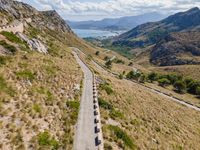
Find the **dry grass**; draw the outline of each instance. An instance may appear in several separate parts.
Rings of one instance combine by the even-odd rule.
[[[45,55],[35,52],[28,52],[19,51],[7,61],[6,59],[6,63],[0,67],[0,75],[6,81],[6,86],[13,89],[12,95],[5,90],[0,91],[0,107],[1,105],[0,113],[1,117],[0,122],[1,127],[0,136],[1,141],[0,143],[1,149],[14,149],[14,147],[21,149],[38,149],[44,146],[38,143],[38,135],[46,130],[47,130],[52,137],[54,139],[58,142],[61,149],[71,149],[73,142],[74,127],[77,117],[78,110],[67,106],[65,102],[70,101],[79,100],[80,91],[76,90],[75,88],[81,82],[82,76],[79,66],[76,63],[70,51],[65,48],[62,51],[62,57],[57,56]],[[51,144],[45,148],[52,149]]]
[[[114,91],[114,94],[108,96],[104,91],[100,91],[100,96],[114,107],[114,109],[119,111],[123,117],[118,116],[113,119],[117,122],[119,127],[126,132],[136,146],[135,150],[136,149],[195,149],[197,150],[200,146],[199,144],[200,140],[200,117],[198,112],[186,107],[171,101],[166,98],[153,93],[147,90],[141,86],[125,80],[119,80],[115,78],[102,76],[108,81],[109,81]],[[113,141],[115,146],[122,147],[122,149],[130,149],[121,139],[115,140],[115,136],[109,129],[109,125],[108,120],[111,116],[110,115],[110,110],[102,108],[101,113],[103,120],[102,120],[104,131],[104,139],[109,145],[113,145]]]

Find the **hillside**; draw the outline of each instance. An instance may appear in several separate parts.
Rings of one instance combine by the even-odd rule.
[[[130,16],[118,18],[108,18],[98,21],[81,21],[79,22],[67,21],[72,28],[77,29],[88,29],[105,30],[115,30],[113,31],[120,30],[129,30],[138,25],[148,22],[158,21],[164,18],[164,15],[159,14],[155,12],[151,12],[153,13],[142,14],[144,15],[132,16]]]
[[[41,12],[26,4],[10,0],[0,0],[0,28],[2,32],[0,32],[0,117],[0,124],[1,128],[0,133],[0,149],[17,149],[21,150],[30,149],[72,149],[74,132],[74,127],[76,123],[78,115],[81,83],[82,78],[82,74],[73,56],[69,47],[74,46],[78,47],[88,52],[93,51],[93,48],[77,37],[56,11],[51,11]],[[22,33],[14,33],[3,31],[10,29],[17,32],[19,23],[23,24]]]
[[[191,64],[200,64],[200,58],[196,56],[200,56],[200,32],[179,32],[177,33],[173,33],[167,36],[160,41],[154,46],[152,51],[150,55],[150,61],[154,64],[162,66],[180,65]]]
[[[148,23],[140,25],[133,29],[115,38],[113,42],[113,45],[120,45],[129,46],[133,48],[140,47],[148,46],[149,45],[154,44],[157,42],[167,34],[172,32],[187,31],[193,30],[194,31],[199,31],[200,29],[200,12],[199,8],[194,8],[184,12],[178,13],[158,22]]]

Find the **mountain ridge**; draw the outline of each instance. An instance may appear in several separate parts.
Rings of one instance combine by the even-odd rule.
[[[97,21],[89,20],[91,21],[79,21],[81,22],[75,21],[66,21],[72,28],[79,29],[90,29],[107,30],[128,30],[135,26],[139,25],[140,24],[152,21],[156,21],[160,20],[164,18],[164,15],[158,14],[160,13],[153,12],[145,14],[136,16],[128,16],[117,18],[107,18]]]

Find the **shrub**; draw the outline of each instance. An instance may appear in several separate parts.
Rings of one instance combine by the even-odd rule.
[[[188,92],[192,94],[196,94],[196,91],[199,86],[200,86],[200,82],[196,81],[193,81],[189,83],[187,87]]]
[[[161,78],[163,79],[159,79],[158,82],[160,86],[164,87],[170,84],[170,81],[166,78]]]
[[[119,77],[119,79],[123,79],[123,74],[120,74]]]
[[[23,70],[25,71],[21,71],[16,73],[17,77],[17,78],[22,79],[24,79],[28,80],[33,81],[35,78],[34,74],[29,70]]]
[[[41,108],[39,104],[34,104],[33,106],[33,110],[38,113],[41,113]]]
[[[113,109],[113,106],[109,103],[101,98],[98,98],[99,106],[105,109],[109,110]]]
[[[12,53],[14,53],[12,54],[16,53],[17,50],[16,47],[13,46],[7,43],[5,42],[7,41],[0,41],[0,45],[1,45],[6,49]]]
[[[182,76],[174,74],[171,74],[166,76],[167,78],[171,83],[172,84],[174,84],[176,81],[181,80],[182,80]]]
[[[109,114],[112,119],[120,118],[120,119],[124,118],[124,116],[121,112],[114,109],[112,109]]]
[[[154,72],[153,72],[149,74],[148,75],[148,79],[150,82],[157,81],[158,77],[158,74]]]
[[[141,74],[139,81],[139,82],[144,83],[145,83],[147,78],[145,74]]]
[[[98,56],[100,53],[99,51],[95,51],[97,52],[94,54]]]
[[[3,65],[7,64],[6,63],[6,59],[7,60],[5,56],[0,56],[0,66]]]
[[[71,108],[72,109],[78,110],[80,106],[80,102],[76,101],[67,101],[66,103],[67,107]]]
[[[200,85],[198,88],[197,86],[196,93],[199,97],[200,95]]]
[[[112,62],[113,61],[109,60],[108,61],[107,60],[105,64],[106,68],[111,69],[112,67]]]
[[[1,34],[5,36],[9,41],[16,43],[23,43],[22,40],[13,33],[11,32],[2,31]]]
[[[59,148],[59,142],[57,141],[53,138],[52,139],[48,131],[43,131],[45,132],[39,133],[38,138],[38,142],[40,146],[51,146],[53,150],[55,150]]]
[[[108,83],[103,83],[105,84],[100,84],[100,88],[101,90],[105,90],[108,95],[110,95],[114,92],[112,88]]]
[[[180,80],[179,80],[175,82],[174,85],[175,90],[179,93],[184,93],[186,90],[186,85],[184,81]]]
[[[10,87],[8,86],[5,79],[1,76],[0,77],[0,92],[4,92],[13,97],[15,95],[15,91]]]
[[[131,79],[137,80],[138,81],[141,75],[141,73],[137,71],[130,71],[126,76],[126,78]]]
[[[109,125],[109,127],[108,127],[113,133],[116,139],[121,139],[124,143],[125,145],[131,149],[136,149],[136,145],[133,143],[133,139],[132,139],[127,135],[125,131],[124,131],[120,128],[117,126]]]

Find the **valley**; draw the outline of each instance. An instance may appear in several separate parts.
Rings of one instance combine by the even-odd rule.
[[[199,35],[200,19],[200,10],[196,7],[183,12],[176,13],[166,18],[157,14],[149,14],[90,22],[77,22],[91,29],[97,28],[103,30],[109,28],[130,30],[124,33],[105,36],[106,32],[100,33],[104,38],[88,37],[84,38],[74,32],[72,28],[76,23],[65,21],[56,10],[40,11],[24,2],[0,0],[0,128],[0,149],[7,150],[113,150],[143,150],[156,149],[163,150],[167,149],[174,150],[198,150],[200,146],[200,57]],[[105,20],[109,25],[105,24]],[[95,35],[99,34],[95,31]]]

